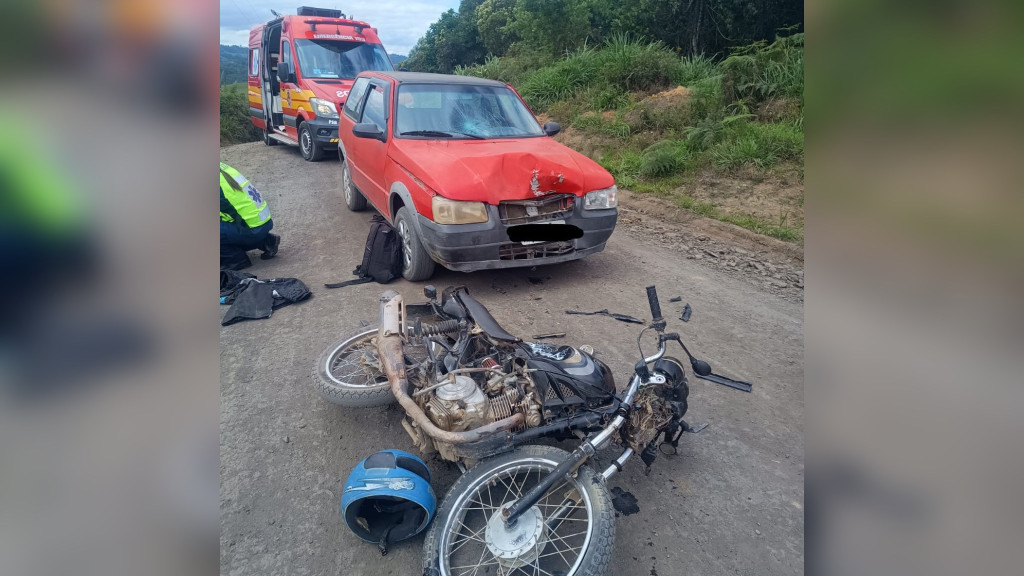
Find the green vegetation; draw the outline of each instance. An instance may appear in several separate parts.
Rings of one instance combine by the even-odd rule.
[[[247,81],[248,59],[248,51],[247,47],[237,46],[220,45],[220,82],[221,86],[237,83],[244,83]]]
[[[727,55],[730,48],[772,39],[778,29],[803,23],[804,0],[461,0],[458,9],[444,13],[417,43],[404,64],[406,70],[451,73],[459,66],[481,65],[488,56],[521,56],[527,54],[540,54],[556,58],[587,45],[599,45],[616,36],[645,37],[663,44],[675,53],[690,56],[704,55],[717,58]]]
[[[221,87],[220,98],[220,142],[221,146],[260,140],[262,136],[259,130],[252,123],[249,111],[247,92],[247,85],[243,83],[236,83]]]
[[[704,55],[681,57],[660,42],[635,39],[623,34],[611,35],[601,47],[583,46],[556,60],[535,55],[492,57],[479,66],[457,68],[457,73],[502,80],[513,84],[535,112],[546,114],[566,127],[565,141],[590,154],[615,176],[620,187],[669,199],[682,208],[788,241],[802,241],[802,209],[795,219],[785,212],[771,219],[723,210],[708,201],[698,201],[685,192],[697,177],[704,176],[760,180],[785,174],[802,181],[803,147],[803,33],[786,32],[771,42],[757,42],[734,50],[733,54],[717,62]]]

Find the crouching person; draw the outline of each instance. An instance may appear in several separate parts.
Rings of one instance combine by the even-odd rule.
[[[269,207],[256,188],[238,171],[224,163],[220,163],[220,265],[222,269],[240,270],[250,266],[251,262],[246,252],[257,249],[262,251],[261,259],[270,259],[276,255],[280,241],[280,236],[270,233],[273,225]]]

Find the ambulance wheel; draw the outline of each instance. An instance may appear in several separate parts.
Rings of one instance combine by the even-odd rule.
[[[303,158],[307,161],[314,162],[319,161],[323,158],[324,152],[322,146],[316,142],[308,123],[305,122],[300,125],[299,136],[300,151]]]
[[[264,129],[263,134],[263,139],[264,143],[268,146],[274,146],[278,145],[278,141],[270,137],[270,133],[269,129]]]

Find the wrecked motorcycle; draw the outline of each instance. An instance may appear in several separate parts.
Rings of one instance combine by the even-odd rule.
[[[476,574],[603,575],[611,559],[615,529],[611,499],[605,482],[636,452],[649,469],[663,443],[675,447],[688,426],[683,417],[687,410],[688,385],[682,361],[665,355],[668,342],[678,342],[696,374],[710,374],[709,364],[693,358],[676,333],[667,333],[654,286],[646,288],[653,321],[636,339],[641,353],[626,391],[618,394],[610,368],[594,356],[591,348],[525,342],[504,330],[482,304],[461,287],[447,288],[438,301],[435,287],[426,286],[427,303],[405,305],[402,296],[388,290],[380,299],[379,325],[367,327],[324,351],[314,370],[314,380],[325,399],[347,406],[381,405],[397,400],[406,414],[402,423],[419,450],[459,464],[465,471],[446,496],[424,541],[424,574],[450,576]],[[624,449],[601,473],[586,465],[596,452],[615,442]],[[573,452],[533,443],[543,438],[583,440]],[[643,358],[642,337],[648,328],[657,332],[658,352]]]

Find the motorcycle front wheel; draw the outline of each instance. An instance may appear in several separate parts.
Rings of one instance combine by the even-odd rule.
[[[487,574],[497,576],[601,576],[606,574],[614,547],[614,514],[609,493],[599,475],[587,466],[580,467],[575,476],[558,484],[536,505],[523,514],[513,528],[506,527],[499,517],[502,507],[514,501],[536,484],[568,454],[564,451],[550,446],[526,446],[509,453],[484,460],[467,471],[450,490],[425,538],[423,556],[424,576],[464,576]]]

